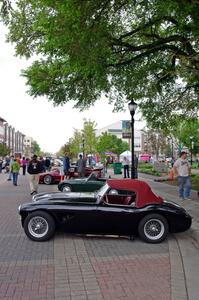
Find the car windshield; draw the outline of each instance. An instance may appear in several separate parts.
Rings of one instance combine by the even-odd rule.
[[[107,183],[99,189],[96,193],[95,195],[97,199],[97,202],[100,203],[100,199],[102,199],[102,198],[109,188],[108,184]]]
[[[96,173],[92,173],[87,177],[86,181],[90,181],[98,179],[97,178],[97,174]]]

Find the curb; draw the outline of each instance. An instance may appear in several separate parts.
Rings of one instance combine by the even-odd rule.
[[[195,225],[197,224],[192,223],[192,225],[190,229],[189,230],[190,235],[193,240],[193,242],[195,246],[195,247],[199,249],[199,230],[198,226]]]

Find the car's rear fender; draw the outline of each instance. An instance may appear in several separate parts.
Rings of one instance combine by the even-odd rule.
[[[140,220],[147,215],[152,214],[158,214],[162,216],[167,220],[168,224],[169,232],[172,231],[173,226],[172,217],[168,216],[171,214],[172,216],[172,213],[164,208],[162,205],[149,205],[140,209]],[[175,212],[173,215],[173,219],[175,216]]]
[[[170,233],[177,232],[185,231],[187,229],[191,226],[190,217],[186,210],[180,207],[171,205],[170,206],[170,202],[169,205],[165,204],[159,205],[151,205],[144,208],[141,210],[145,211],[145,214],[153,214],[153,213],[161,215],[167,220],[168,224],[168,228]]]

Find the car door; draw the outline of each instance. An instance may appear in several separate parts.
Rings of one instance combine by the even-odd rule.
[[[97,225],[96,220],[97,210],[97,206],[95,202],[84,201],[80,200],[82,201],[73,201],[68,205],[60,209],[61,219],[65,221],[64,222],[63,227],[64,225],[66,231],[68,232],[79,233],[94,233],[97,231],[96,226]]]
[[[91,181],[85,181],[83,185],[81,185],[82,191],[83,192],[93,192],[97,190],[103,186],[104,184],[105,183],[95,180]]]
[[[111,195],[112,201],[112,203],[107,203],[105,202],[100,204],[97,209],[97,222],[100,228],[97,228],[97,229],[107,233],[118,234],[132,234],[137,232],[137,227],[139,220],[139,209],[138,209],[133,205],[124,205],[118,201],[120,196],[122,195]],[[115,196],[115,204],[113,200],[113,199]],[[110,195],[109,198],[110,200]]]

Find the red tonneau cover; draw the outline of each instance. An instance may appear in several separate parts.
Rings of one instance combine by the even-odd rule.
[[[159,204],[163,203],[163,199],[153,193],[149,185],[145,182],[140,180],[134,179],[111,179],[107,180],[108,185],[113,189],[116,189],[134,191],[136,194],[136,202],[135,206],[139,208],[149,204]]]

